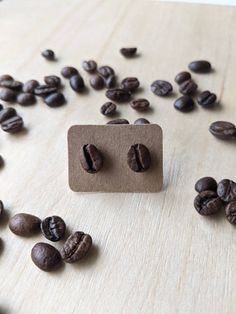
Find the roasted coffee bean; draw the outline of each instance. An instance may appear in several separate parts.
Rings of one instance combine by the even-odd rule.
[[[48,75],[50,76],[45,76],[44,78],[44,82],[48,85],[50,85],[58,87],[61,85],[61,81],[60,77],[59,77],[55,75]]]
[[[44,236],[49,240],[54,242],[58,241],[63,237],[65,233],[66,227],[64,220],[61,217],[57,216],[52,216],[44,219],[41,223],[41,230]]]
[[[191,71],[198,73],[206,73],[211,71],[211,65],[208,61],[202,60],[197,60],[199,61],[194,61],[189,64],[189,66],[188,66]]]
[[[70,85],[73,90],[77,92],[81,92],[84,91],[85,87],[84,81],[82,77],[79,75],[73,75],[70,79]]]
[[[61,74],[63,77],[68,79],[75,75],[78,75],[79,74],[77,69],[73,67],[69,66],[65,66],[67,67],[63,67],[61,71]]]
[[[207,190],[202,192],[197,195],[194,201],[194,206],[200,215],[211,215],[215,214],[220,210],[223,208],[223,204],[221,200],[218,196],[216,192],[212,191],[207,191]]]
[[[217,192],[218,196],[225,202],[229,202],[236,201],[236,183],[233,181],[228,179],[224,179],[218,183]]]
[[[13,77],[7,74],[3,74],[5,75],[0,75],[0,82],[8,80],[9,81],[10,80],[14,80]]]
[[[201,93],[197,98],[197,100],[198,104],[202,106],[207,108],[212,106],[216,101],[217,98],[215,94],[210,92],[211,91],[205,91]]]
[[[91,88],[92,86],[95,90],[99,90],[104,88],[104,83],[105,85],[104,79],[99,75],[93,75],[90,80],[90,82]]]
[[[56,92],[50,94],[44,98],[44,102],[50,107],[58,107],[64,105],[66,101],[64,95],[62,93]]]
[[[228,220],[231,224],[236,225],[236,201],[234,201],[230,202],[226,207],[225,210],[226,216]]]
[[[106,78],[110,76],[110,75],[114,75],[115,74],[113,69],[109,66],[102,66],[98,68],[98,72],[102,77]]]
[[[0,106],[0,112],[3,108],[3,105],[1,103]]]
[[[4,205],[2,201],[0,199],[0,217],[3,213],[4,209]]]
[[[130,100],[131,99],[131,95],[130,91],[123,89],[118,88],[114,88],[112,89],[108,89],[106,92],[106,97],[111,100],[113,101],[120,102],[126,102]]]
[[[34,92],[35,88],[39,86],[39,82],[36,80],[30,80],[25,83],[24,84],[22,90],[25,93],[30,93],[34,94]]]
[[[140,84],[139,81],[136,77],[128,77],[126,78],[121,81],[121,85],[123,89],[126,89],[132,92],[136,90],[136,88],[137,90]]]
[[[3,87],[8,88],[12,90],[20,91],[22,90],[22,86],[23,86],[22,82],[17,81],[13,80],[4,80],[0,82],[0,86]]]
[[[175,101],[174,105],[175,109],[176,109],[182,112],[189,112],[193,110],[194,108],[194,103],[193,99],[189,96],[183,96],[179,98]]]
[[[92,174],[97,173],[102,168],[103,164],[103,157],[100,151],[92,144],[84,144],[80,151],[80,159],[81,165],[85,171]]]
[[[48,85],[41,85],[37,87],[36,87],[34,91],[35,95],[42,97],[43,97],[43,98],[52,93],[55,93],[57,91],[57,87],[56,86]]]
[[[173,89],[172,85],[168,82],[163,80],[155,80],[151,85],[151,91],[156,95],[161,96],[165,96],[169,95],[172,91]]]
[[[1,126],[2,126],[2,130],[9,133],[16,133],[20,132],[23,128],[23,120],[22,118],[18,116],[13,116],[15,117],[10,118],[3,122]]]
[[[2,123],[12,117],[17,115],[17,113],[15,109],[10,107],[7,107],[0,111],[0,123]]]
[[[136,54],[137,50],[137,48],[133,47],[129,47],[131,48],[121,48],[120,51],[121,54],[126,57],[132,57]]]
[[[129,121],[125,119],[120,119],[122,118],[118,119],[115,119],[108,122],[107,123],[108,125],[119,124],[129,124]]]
[[[197,90],[198,86],[193,80],[186,80],[188,81],[184,81],[181,85],[180,83],[179,92],[182,93],[184,95],[188,95],[195,94],[193,93]]]
[[[108,116],[108,115],[112,115],[116,112],[116,108],[117,108],[116,104],[115,104],[111,102],[107,102],[101,107],[100,111],[103,115]]]
[[[0,154],[0,168],[2,168],[4,164],[4,160],[2,156]]]
[[[111,75],[106,78],[104,78],[105,87],[109,89],[114,87],[116,84],[116,77],[115,75]]]
[[[1,87],[0,90],[0,99],[5,101],[7,102],[11,102],[15,101],[16,97],[16,95],[17,95],[15,91],[5,87]]]
[[[17,235],[27,237],[39,232],[40,230],[40,226],[41,220],[37,217],[36,216],[24,213],[20,213],[15,215],[10,219],[9,223],[9,227],[12,232]]]
[[[150,123],[147,119],[143,118],[140,118],[134,121],[135,126],[136,125],[145,124],[150,124]]]
[[[223,140],[234,139],[236,136],[236,129],[235,125],[229,122],[223,121],[216,121],[210,125],[209,130],[211,133],[212,134],[216,137]]]
[[[34,104],[36,102],[36,98],[35,98],[34,94],[28,93],[22,93],[18,94],[16,99],[17,103],[23,106],[26,106]]]
[[[217,183],[215,179],[211,177],[203,177],[198,180],[195,185],[195,190],[200,193],[204,191],[208,190],[216,192],[217,190]]]
[[[90,235],[82,232],[78,231],[69,236],[69,237],[66,241],[61,251],[61,255],[63,260],[68,263],[72,263],[76,262],[80,260],[87,254],[90,249],[92,245],[92,239]]]
[[[146,111],[149,107],[150,104],[148,100],[146,99],[140,99],[142,98],[134,100],[130,103],[130,104],[132,108],[138,111]]]
[[[84,70],[90,73],[93,72],[95,72],[97,68],[97,63],[93,60],[89,60],[87,61],[83,61],[82,66]]]
[[[61,263],[61,256],[58,250],[54,247],[49,244],[40,242],[34,245],[31,252],[31,258],[35,265],[40,269],[47,272],[51,271],[59,267]]]
[[[127,162],[129,166],[133,171],[138,172],[143,172],[149,169],[151,162],[151,158],[150,153],[148,149],[145,145],[141,144],[136,144],[131,146],[128,152],[127,158]]]
[[[191,79],[191,74],[188,72],[185,71],[178,73],[175,78],[175,82],[178,84],[182,84],[183,82]]]
[[[53,60],[55,59],[55,55],[54,51],[50,49],[48,49],[44,50],[41,54],[45,59],[49,60]]]

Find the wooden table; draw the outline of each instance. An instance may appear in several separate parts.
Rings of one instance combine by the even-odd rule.
[[[210,175],[217,179],[230,178],[236,180],[235,167],[235,143],[226,143],[215,139],[208,131],[209,124],[216,120],[228,120],[236,123],[235,107],[236,103],[236,8],[219,6],[171,4],[148,1],[105,1],[45,0],[38,2],[27,0],[7,0],[0,2],[0,18],[1,40],[0,59],[1,73],[9,73],[18,79],[25,81],[30,78],[42,79],[45,74],[59,74],[63,65],[73,65],[81,69],[81,60],[94,58],[100,65],[109,64],[115,68],[119,78],[135,75],[140,79],[143,91],[138,95],[149,99],[153,110],[143,116],[147,119],[162,126],[164,133],[164,187],[162,192],[157,194],[83,194],[71,192],[67,182],[67,129],[74,124],[104,124],[108,120],[99,113],[100,107],[105,101],[104,91],[97,92],[91,89],[87,95],[76,95],[66,84],[65,93],[68,103],[63,108],[51,109],[39,100],[37,105],[26,108],[15,106],[24,119],[28,132],[14,136],[0,132],[0,152],[7,162],[0,173],[0,197],[5,203],[9,216],[19,212],[29,212],[42,218],[55,213],[63,217],[71,231],[82,230],[92,235],[95,246],[89,257],[75,265],[67,265],[59,272],[49,274],[39,271],[31,261],[30,252],[35,242],[46,240],[41,236],[25,239],[15,236],[8,230],[6,218],[1,222],[0,231],[2,246],[0,261],[1,288],[0,293],[1,314],[60,313],[169,313],[236,313],[235,293],[236,231],[226,220],[223,214],[217,217],[205,218],[198,215],[193,207],[194,183],[199,177]],[[167,99],[157,97],[150,92],[149,87],[154,79],[164,79],[172,81],[178,71],[185,70],[190,61],[203,58],[211,60],[215,72],[208,75],[193,75],[200,89],[215,91],[221,104],[214,110],[204,110],[198,106],[194,112],[184,115],[173,108],[174,99],[178,96],[177,87],[174,83],[175,95]],[[138,46],[140,56],[132,60],[125,59],[119,53],[120,46]],[[132,122],[141,116],[127,105],[120,105],[120,116]],[[54,49],[58,57],[58,62],[48,62],[39,55],[46,48]],[[81,70],[87,83],[90,77]],[[59,249],[62,243],[55,243]]]

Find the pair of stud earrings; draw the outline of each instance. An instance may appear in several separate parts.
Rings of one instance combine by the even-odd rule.
[[[135,172],[143,172],[149,169],[151,162],[151,158],[150,153],[148,149],[145,145],[141,144],[135,144],[131,145],[127,153],[127,163],[131,170]],[[104,159],[102,153],[98,150],[96,146],[92,144],[86,144],[81,147],[80,154],[80,161],[81,165],[85,171],[92,174],[96,173],[102,169],[103,165],[103,161]]]

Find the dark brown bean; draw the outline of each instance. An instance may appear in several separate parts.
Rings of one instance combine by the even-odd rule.
[[[168,82],[163,80],[155,80],[151,85],[151,91],[156,95],[161,96],[165,96],[169,95],[172,91],[173,89],[172,85]]]
[[[3,74],[5,75],[0,75],[0,82],[8,80],[9,81],[10,80],[14,80],[13,77],[7,74]]]
[[[44,82],[48,85],[50,85],[58,87],[61,85],[61,81],[60,77],[59,77],[55,75],[48,75],[50,76],[45,76],[44,78]]]
[[[49,244],[40,242],[34,245],[31,252],[31,258],[35,265],[40,269],[47,272],[52,271],[60,266],[61,262],[61,256],[58,250],[54,247]]]
[[[82,66],[84,70],[90,73],[95,72],[97,68],[97,63],[93,60],[89,60],[87,61],[83,61]]]
[[[195,185],[195,190],[200,193],[204,191],[208,190],[216,192],[217,188],[217,183],[215,179],[211,177],[203,177],[198,180]]]
[[[0,199],[0,216],[3,214],[4,210],[4,205],[2,201]]]
[[[179,92],[182,93],[184,95],[190,95],[194,94],[198,87],[198,85],[192,80],[186,80],[188,81],[184,81],[181,85],[180,83]]]
[[[30,80],[25,83],[24,84],[22,90],[25,93],[30,93],[34,94],[34,92],[35,88],[39,86],[39,82],[36,80]]]
[[[150,168],[151,160],[150,152],[146,146],[142,144],[134,144],[136,145],[132,145],[129,150],[127,156],[127,162],[129,167],[135,172],[143,172]]]
[[[182,112],[189,112],[193,110],[194,108],[194,103],[193,99],[189,96],[182,96],[176,100],[174,104],[174,108]]]
[[[126,102],[130,100],[131,99],[131,95],[130,91],[123,89],[118,88],[114,88],[112,89],[108,89],[106,92],[106,97],[111,100],[113,101],[120,102]]]
[[[45,59],[49,60],[53,60],[55,59],[55,55],[54,51],[50,49],[48,49],[44,50],[41,54]]]
[[[110,76],[110,75],[114,75],[115,74],[113,69],[109,66],[102,66],[98,68],[98,72],[102,77],[106,78]]]
[[[120,49],[120,53],[124,56],[130,58],[128,57],[132,57],[136,55],[137,49],[136,47],[131,47],[129,48],[122,48]]]
[[[134,121],[135,126],[136,125],[145,124],[150,124],[150,123],[147,119],[143,118],[140,118]]]
[[[37,217],[36,216],[24,213],[20,213],[15,215],[10,219],[9,223],[9,227],[12,232],[17,235],[26,237],[31,236],[40,231],[40,226],[41,220]]]
[[[211,71],[211,66],[210,62],[209,62],[205,60],[197,60],[199,61],[194,61],[189,64],[189,66],[188,66],[191,71],[198,73],[207,73]]]
[[[105,85],[104,79],[99,75],[93,75],[90,80],[90,84],[92,88],[93,87],[96,90],[100,90],[104,88],[104,83]]]
[[[148,100],[147,99],[143,99],[141,98],[139,99],[133,100],[130,104],[132,108],[138,111],[144,111],[148,110],[150,104]]]
[[[0,86],[3,87],[8,88],[12,90],[20,91],[22,90],[22,86],[23,86],[22,82],[17,81],[13,80],[4,80],[0,82]]]
[[[65,104],[66,101],[64,95],[62,93],[56,92],[54,93],[52,93],[45,97],[44,100],[45,104],[46,104],[50,107],[59,107]]]
[[[3,106],[4,105],[0,104],[0,111],[3,110]]]
[[[104,78],[105,87],[109,89],[114,87],[116,84],[116,77],[115,75],[111,75],[106,78]]]
[[[42,97],[43,97],[43,98],[52,93],[55,93],[57,91],[57,87],[56,86],[48,85],[41,85],[37,87],[36,87],[34,91],[35,95]]]
[[[217,189],[217,193],[218,195],[223,201],[228,203],[229,202],[236,201],[236,184],[234,181],[227,179],[222,179],[218,184]]]
[[[75,75],[78,75],[78,70],[76,68],[69,66],[65,66],[67,67],[63,67],[61,71],[61,74],[63,77],[68,79]]]
[[[120,119],[122,118],[118,119],[115,119],[110,121],[106,123],[107,125],[122,124],[129,124],[129,121],[125,119]]]
[[[17,93],[15,91],[5,87],[1,87],[0,90],[0,99],[5,101],[7,102],[11,102],[15,101]]]
[[[136,88],[137,90],[140,84],[139,80],[135,77],[128,77],[126,78],[121,81],[121,85],[123,89],[126,89],[132,92],[136,90]]]
[[[52,216],[45,218],[41,223],[41,230],[44,236],[49,240],[54,242],[58,241],[63,237],[65,233],[66,227],[64,220],[61,217],[57,216]]]
[[[194,206],[197,211],[200,215],[211,215],[215,214],[220,210],[223,208],[223,204],[221,200],[218,196],[216,192],[212,191],[204,191],[199,194],[196,197],[194,201]]]
[[[111,102],[107,102],[104,104],[103,105],[100,110],[101,113],[106,116],[111,115],[112,115],[116,112],[116,108],[117,108],[116,104],[115,104]]]
[[[220,139],[225,140],[235,139],[236,135],[236,129],[235,125],[229,122],[225,121],[216,121],[210,125],[209,130],[211,133],[211,134]]]
[[[27,93],[21,93],[19,94],[18,94],[16,99],[17,103],[23,106],[27,106],[30,105],[35,104],[36,100],[35,96],[33,95],[35,94]]]
[[[4,164],[4,160],[2,156],[0,154],[0,168],[2,168]]]
[[[228,220],[231,224],[236,225],[236,201],[234,201],[230,202],[226,207],[225,210],[226,216]]]
[[[83,92],[85,88],[85,86],[83,78],[79,75],[72,75],[74,76],[70,77],[70,85],[73,90],[77,92]]]
[[[16,133],[20,132],[23,128],[23,120],[22,118],[18,116],[13,116],[15,117],[10,118],[3,122],[1,126],[2,126],[2,130],[9,133]]]
[[[0,123],[2,123],[12,117],[17,115],[17,113],[15,109],[10,107],[9,107],[2,109],[0,112]]]
[[[198,94],[197,100],[198,104],[202,106],[203,107],[208,108],[215,104],[217,98],[215,94],[210,92],[211,91],[206,91],[202,92],[199,96]]]
[[[98,173],[96,172],[100,171],[103,165],[103,157],[100,151],[92,144],[84,144],[80,151],[80,161],[81,165],[85,171],[91,174]]]
[[[188,72],[185,71],[178,73],[175,78],[175,82],[178,84],[182,84],[183,82],[191,79],[191,74]]]

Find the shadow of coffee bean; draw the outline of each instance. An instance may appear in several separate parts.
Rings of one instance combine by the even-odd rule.
[[[8,209],[4,209],[0,217],[0,227],[4,227],[8,224],[10,217],[10,211]]]

